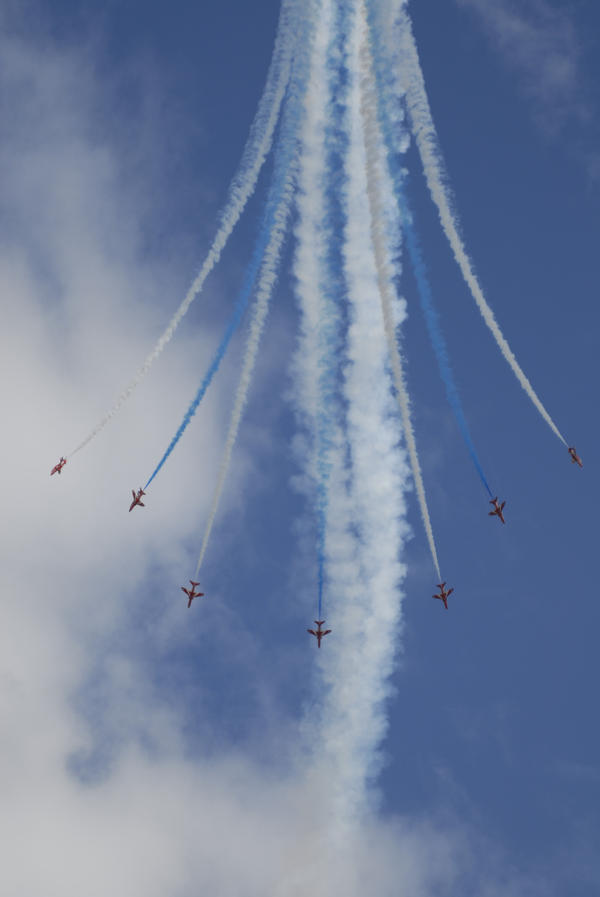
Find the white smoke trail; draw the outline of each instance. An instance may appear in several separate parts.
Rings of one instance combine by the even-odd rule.
[[[381,157],[381,143],[376,115],[377,104],[370,49],[364,37],[360,54],[361,88],[360,110],[363,122],[366,157],[367,192],[371,225],[371,231],[377,275],[377,283],[398,403],[400,409],[406,441],[422,517],[435,569],[441,582],[441,576],[433,532],[428,509],[423,481],[410,414],[410,402],[405,385],[401,359],[396,339],[393,310],[395,294],[393,283],[393,271],[389,262],[384,230],[385,210],[380,183],[379,161]],[[362,29],[366,28],[366,12],[364,0],[359,0]]]
[[[438,209],[440,221],[459,267],[485,322],[492,333],[502,353],[523,388],[543,418],[566,447],[567,443],[550,416],[516,359],[496,320],[493,312],[486,300],[459,232],[459,226],[456,214],[452,208],[451,195],[446,183],[446,176],[437,134],[433,120],[411,25],[407,12],[403,8],[399,15],[399,23],[401,74],[405,76],[399,88],[406,90],[406,102],[427,183],[433,200]]]
[[[277,271],[287,226],[297,173],[297,165],[295,162],[288,172],[280,203],[275,213],[273,226],[261,269],[239,384],[236,393],[218,478],[205,531],[194,577],[197,578],[204,559],[215,520],[228,471],[242,416],[246,405],[253,372],[268,312],[271,295],[277,279]]]
[[[70,454],[75,454],[89,444],[118,412],[141,382],[174,334],[179,324],[197,295],[201,292],[206,279],[219,260],[222,252],[247,203],[255,188],[259,174],[272,145],[272,139],[289,78],[296,34],[298,4],[293,0],[283,0],[273,55],[266,82],[242,157],[239,168],[230,186],[228,200],[222,214],[219,228],[201,268],[167,327],[129,385],[119,396],[112,407],[87,436]]]
[[[314,35],[314,25],[316,9],[314,0],[309,0],[304,7],[304,19],[299,27],[297,47],[283,119],[279,143],[275,151],[275,168],[271,190],[277,189],[276,178],[283,177],[283,183],[280,189],[280,198],[273,217],[273,224],[261,267],[240,379],[235,397],[218,478],[195,572],[196,578],[202,566],[222,495],[241,421],[247,401],[253,373],[268,312],[271,295],[277,279],[277,271],[298,175],[299,128],[303,119],[303,108],[310,68],[311,51]]]
[[[302,333],[296,361],[298,401],[309,423],[319,416],[319,370],[323,363],[320,330],[323,315],[332,313],[326,297],[340,291],[327,262],[331,239],[339,239],[330,222],[327,198],[335,190],[344,215],[342,262],[348,289],[349,331],[345,358],[339,358],[347,416],[345,433],[334,426],[330,449],[329,504],[325,547],[330,625],[333,631],[318,658],[323,680],[321,705],[304,724],[316,752],[310,775],[322,803],[327,842],[337,848],[349,844],[370,804],[368,785],[378,768],[377,750],[387,725],[383,704],[387,694],[387,679],[392,671],[400,613],[399,584],[405,570],[397,558],[407,534],[404,491],[409,471],[397,444],[398,434],[389,387],[387,338],[379,305],[377,269],[372,244],[357,66],[359,45],[365,25],[357,20],[355,2],[327,0],[320,15],[320,54],[313,68],[301,163],[298,236],[295,270],[302,317]],[[338,172],[328,168],[332,99],[338,115],[343,102],[349,103],[343,127],[348,143],[342,187]],[[328,97],[327,47],[335,41],[344,49],[337,63],[349,77],[349,96]]]
[[[325,131],[328,119],[327,110],[327,49],[332,33],[333,12],[331,0],[321,0],[319,14],[319,25],[315,35],[310,73],[305,102],[305,117],[301,140],[301,162],[297,200],[298,220],[295,229],[297,243],[293,267],[296,291],[301,309],[299,345],[293,364],[300,409],[307,429],[311,430],[318,414],[319,398],[319,367],[317,359],[319,354],[319,333],[322,307],[323,225],[325,218],[324,188],[326,164],[325,153]]]
[[[336,0],[321,0],[306,102],[306,114],[302,134],[298,199],[297,245],[294,260],[295,289],[300,310],[299,337],[293,364],[296,410],[309,440],[305,455],[307,478],[312,494],[318,494],[322,472],[319,468],[319,422],[324,411],[330,415],[327,452],[328,477],[325,539],[318,552],[327,562],[328,604],[335,621],[333,633],[316,655],[324,681],[319,681],[319,704],[304,721],[305,736],[311,756],[307,787],[316,794],[321,807],[323,843],[319,849],[328,851],[333,843],[342,844],[346,830],[352,825],[363,791],[361,775],[353,779],[350,759],[357,734],[355,725],[345,726],[353,718],[354,696],[345,686],[343,663],[348,664],[349,654],[336,649],[336,642],[344,643],[343,619],[352,615],[352,597],[366,592],[356,587],[360,577],[352,532],[344,468],[345,443],[339,430],[335,400],[323,408],[322,378],[339,359],[333,355],[327,335],[338,314],[333,298],[339,291],[332,283],[328,261],[331,240],[338,240],[329,220],[328,193],[328,154],[333,146],[332,124],[335,114],[331,96],[332,72],[329,67],[334,40],[341,40],[337,17],[344,4]],[[331,700],[334,692],[340,701]]]
[[[329,93],[328,50],[334,31],[334,6],[332,0],[319,0],[318,25],[315,32],[309,78],[305,99],[305,114],[301,136],[300,159],[297,199],[298,218],[295,230],[297,242],[293,264],[294,284],[300,310],[298,346],[292,363],[293,375],[297,396],[296,411],[311,445],[306,455],[311,458],[307,472],[316,493],[319,488],[318,455],[318,422],[322,403],[321,380],[323,364],[323,334],[324,320],[331,309],[331,301],[323,286],[325,265],[326,205],[324,196],[326,172],[326,131],[330,122]]]
[[[403,454],[398,447],[399,432],[390,390],[386,333],[382,325],[377,276],[370,229],[370,210],[366,192],[366,162],[361,117],[358,72],[359,48],[365,29],[353,6],[348,10],[347,62],[349,89],[344,126],[348,141],[341,195],[344,217],[342,255],[348,302],[348,323],[343,390],[347,405],[346,442],[339,442],[332,474],[327,544],[332,635],[324,648],[327,653],[321,668],[328,691],[318,722],[329,786],[333,790],[331,813],[335,844],[348,843],[369,806],[369,782],[377,771],[377,750],[387,726],[383,702],[387,696],[387,680],[392,670],[399,628],[401,596],[398,589],[405,570],[397,557],[407,536],[405,490],[410,474]],[[349,448],[349,463],[343,461]]]

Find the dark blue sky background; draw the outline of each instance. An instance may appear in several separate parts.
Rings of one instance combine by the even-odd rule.
[[[410,517],[415,534],[408,548],[404,632],[389,710],[384,769],[379,780],[382,814],[430,815],[473,828],[486,852],[493,843],[501,868],[548,878],[548,894],[587,897],[598,892],[600,753],[595,662],[600,615],[596,575],[599,481],[596,401],[599,317],[597,291],[600,183],[597,162],[600,11],[594,2],[550,5],[572,22],[578,53],[572,106],[558,112],[530,90],[531,75],[516,67],[470,6],[421,0],[410,5],[429,95],[467,246],[489,301],[518,359],[570,445],[575,444],[586,466],[579,471],[529,401],[500,355],[463,282],[436,217],[414,147],[408,151],[409,189],[436,302],[474,441],[493,492],[506,500],[506,527],[487,516],[487,498],[450,412],[428,340],[408,262],[402,287],[410,309],[403,340],[415,427],[443,575],[455,589],[447,614],[431,597],[435,582],[414,495]],[[257,466],[237,504],[218,521],[204,571],[206,591],[217,595],[190,617],[187,642],[162,645],[151,609],[173,585],[159,568],[143,586],[151,604],[133,601],[130,625],[109,651],[139,657],[154,695],[184,708],[190,751],[232,743],[274,763],[281,758],[269,734],[298,718],[311,699],[315,653],[303,631],[313,618],[315,577],[307,507],[289,484],[297,469],[291,447],[295,424],[286,400],[296,321],[287,255],[241,439]],[[72,1],[47,5],[39,25],[40,53],[48,34],[64,48],[86,47],[100,85],[94,127],[122,149],[122,176],[137,184],[147,203],[140,221],[147,257],[168,268],[182,292],[163,298],[166,323],[203,257],[244,144],[267,71],[280,4],[274,1],[222,0],[197,4],[88,3]],[[207,290],[181,329],[224,325],[253,247],[269,167]],[[87,712],[102,728],[102,667],[85,688]],[[203,531],[199,519],[197,543],[190,544],[182,581],[191,575]],[[149,116],[156,147],[137,155]],[[512,6],[535,19],[537,4],[522,0]],[[235,341],[228,375],[235,370],[242,343]],[[202,425],[201,413],[184,438],[193,441]],[[198,458],[198,476],[216,477]],[[183,413],[191,394],[176,398]],[[169,466],[160,475],[168,490]],[[150,383],[161,381],[159,364]],[[167,351],[178,353],[178,336]]]

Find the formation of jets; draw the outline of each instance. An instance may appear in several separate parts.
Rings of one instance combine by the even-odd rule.
[[[321,626],[325,624],[325,620],[316,620],[314,621],[317,626],[317,630],[307,629],[307,632],[316,637],[318,646],[320,648],[322,638],[331,632],[333,630],[329,629],[322,632]]]
[[[67,462],[66,458],[61,456],[59,461],[52,469],[50,474],[51,476],[56,473],[60,474],[64,466]]]
[[[191,588],[187,588],[182,585],[181,589],[188,597],[188,610],[191,606],[192,602],[196,597],[200,597],[204,596],[204,593],[196,592],[196,587],[199,586],[199,582],[190,581]]]
[[[320,648],[322,639],[333,630],[321,630],[326,620],[314,620],[317,630],[307,628],[307,632],[316,638],[318,647]],[[502,513],[507,501],[500,502],[497,496],[489,502],[494,508],[488,512],[489,516],[497,516],[504,525],[506,521]],[[190,580],[190,589],[182,586],[181,590],[185,593],[188,599],[188,608],[190,608],[194,598],[203,597],[204,593],[196,591],[200,583]],[[437,585],[439,592],[433,595],[432,597],[443,602],[444,608],[448,609],[447,599],[455,588],[446,589],[446,581]],[[136,505],[145,507],[142,497],[147,493],[140,487],[138,491],[132,490],[132,501],[129,508],[130,513]],[[68,460],[62,456],[52,469],[49,475],[60,474]],[[573,445],[568,450],[572,463],[577,464],[582,468],[583,464]]]
[[[132,489],[132,494],[133,500],[129,508],[129,512],[137,505],[144,507],[146,506],[141,500],[142,496],[146,494],[141,486],[137,493]]]

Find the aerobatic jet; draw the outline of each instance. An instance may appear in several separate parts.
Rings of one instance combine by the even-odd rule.
[[[498,503],[498,499],[497,497],[489,502],[494,506],[494,510],[489,512],[489,516],[498,516],[502,523],[505,524],[505,520],[502,512],[506,502],[504,501],[500,504]]]
[[[199,582],[190,581],[191,588],[181,587],[181,589],[188,597],[188,610],[191,606],[192,602],[194,598],[204,596],[204,593],[196,592],[196,586],[199,586]]]
[[[52,469],[50,474],[51,476],[56,473],[60,474],[64,466],[67,462],[67,459],[61,456],[59,461]]]
[[[583,466],[581,458],[577,454],[575,447],[569,447],[568,449],[569,455],[570,453],[572,463],[576,463],[582,468]]]
[[[137,504],[145,508],[145,504],[141,501],[141,497],[146,494],[141,486],[136,495],[135,490],[132,490],[133,501],[132,502],[129,509],[129,513]]]
[[[320,648],[321,641],[323,637],[330,633],[333,630],[329,629],[324,631],[321,630],[322,625],[325,623],[325,620],[316,620],[314,621],[317,625],[317,630],[307,629],[307,632],[311,634],[317,638],[318,647]]]
[[[445,589],[446,583],[444,582],[437,586],[440,590],[440,594],[434,594],[432,597],[435,599],[441,600],[443,602],[445,609],[448,609],[447,599],[454,590],[454,588],[451,588],[448,590]]]

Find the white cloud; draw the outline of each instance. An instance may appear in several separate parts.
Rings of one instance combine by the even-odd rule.
[[[207,357],[214,345],[213,334],[188,327],[110,427],[68,463],[61,476],[49,477],[50,468],[99,418],[146,351],[180,297],[165,288],[178,279],[144,256],[136,209],[136,186],[124,187],[120,157],[91,121],[98,87],[84,52],[34,48],[7,34],[0,38],[0,94],[4,126],[0,154],[0,269],[2,377],[0,381],[2,508],[0,551],[0,827],[4,842],[0,890],[11,897],[194,897],[199,894],[240,897],[397,895],[402,890],[412,897],[448,893],[479,865],[464,832],[425,822],[394,820],[368,823],[343,854],[327,854],[326,784],[311,758],[296,760],[296,724],[277,719],[270,724],[282,757],[277,769],[263,767],[207,728],[192,754],[181,704],[157,696],[136,653],[121,649],[132,636],[131,614],[144,618],[149,642],[188,646],[192,637],[181,603],[164,601],[165,582],[176,592],[188,558],[183,545],[196,542],[212,486],[198,476],[198,467],[215,470],[224,434],[219,398],[230,385],[221,379],[202,411],[201,423],[177,449],[177,458],[154,484],[145,509],[127,514],[128,492],[147,476],[184,410],[172,396],[190,398],[196,387],[197,369],[188,359]],[[232,653],[250,638],[228,631]],[[201,688],[197,716],[203,720]],[[518,889],[493,892],[515,896]]]
[[[533,102],[534,114],[539,124],[549,133],[558,133],[572,120],[585,121],[589,116],[581,68],[583,49],[581,40],[569,10],[544,0],[455,0],[458,5],[475,13],[508,66],[517,73],[524,90]]]

